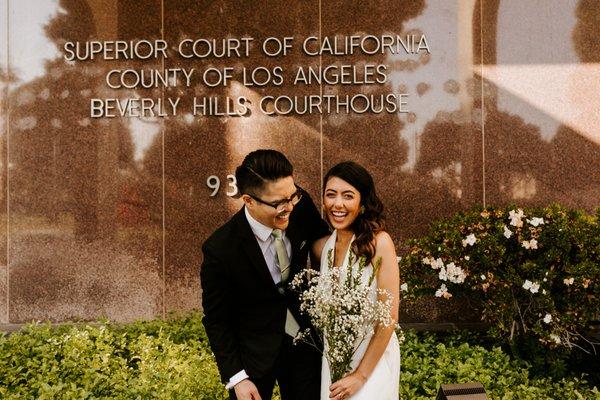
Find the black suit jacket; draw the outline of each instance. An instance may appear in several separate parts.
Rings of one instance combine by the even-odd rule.
[[[230,220],[211,235],[203,245],[204,260],[200,271],[202,291],[203,321],[223,382],[227,382],[234,374],[244,369],[251,378],[262,378],[271,371],[280,352],[285,333],[286,308],[291,310],[302,329],[310,326],[308,319],[299,313],[297,293],[281,290],[274,283],[259,246],[242,208]],[[312,243],[316,240],[328,234],[329,230],[308,194],[304,193],[300,202],[294,207],[286,233],[292,248],[290,281],[296,273],[306,267]]]

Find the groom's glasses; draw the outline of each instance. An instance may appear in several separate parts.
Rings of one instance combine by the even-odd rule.
[[[250,194],[247,195],[258,202],[269,206],[275,208],[279,212],[284,211],[287,205],[290,204],[294,206],[299,202],[302,197],[302,190],[296,185],[297,190],[290,198],[269,202],[263,200]]]

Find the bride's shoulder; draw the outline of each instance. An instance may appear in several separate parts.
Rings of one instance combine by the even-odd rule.
[[[381,231],[375,234],[375,244],[376,254],[381,255],[387,254],[391,252],[395,251],[395,248],[393,240],[389,234],[385,231]]]

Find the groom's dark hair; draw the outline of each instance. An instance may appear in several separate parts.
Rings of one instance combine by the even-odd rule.
[[[235,175],[239,192],[241,194],[258,194],[263,190],[266,183],[293,175],[293,166],[283,154],[275,150],[269,149],[259,149],[248,154],[244,159],[241,165],[236,168]]]

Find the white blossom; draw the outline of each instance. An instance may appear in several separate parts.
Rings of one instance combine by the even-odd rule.
[[[523,210],[519,208],[518,210],[512,210],[509,212],[509,216],[510,220],[511,220],[510,225],[517,227],[522,227],[523,223],[522,218],[525,216]]]
[[[476,242],[477,239],[476,238],[474,234],[471,234],[466,237],[466,238],[462,240],[462,244],[464,248],[465,247],[468,245],[473,246]]]
[[[408,291],[408,287],[407,283],[403,283],[400,287],[400,290],[404,292],[407,291]]]
[[[438,274],[438,278],[441,280],[446,281],[448,280],[448,275],[445,267],[443,265]]]
[[[522,242],[522,247],[524,247],[526,249],[537,249],[538,247],[538,243],[536,239],[530,239],[532,240]]]
[[[522,287],[526,290],[528,290],[532,293],[536,293],[539,291],[540,285],[536,282],[532,282],[526,279]]]
[[[572,277],[570,278],[565,278],[563,281],[565,285],[569,286],[573,284],[574,282],[574,278]]]
[[[294,277],[290,285],[292,289],[303,290],[305,283],[309,287],[300,294],[300,311],[309,316],[313,325],[321,336],[327,338],[323,352],[332,371],[340,372],[340,368],[345,371],[349,366],[357,346],[373,333],[376,325],[389,326],[393,325],[393,320],[391,315],[392,297],[388,291],[376,288],[374,268],[365,265],[364,258],[348,262],[348,267],[334,269],[332,251],[329,251],[329,268],[320,274],[308,269]],[[402,291],[409,289],[406,283],[401,286]],[[299,340],[307,340],[306,336],[302,335]],[[373,296],[373,291],[377,291],[377,296]]]
[[[552,339],[555,343],[559,344],[561,343],[561,339],[558,335],[552,334],[550,335],[550,339]]]
[[[440,258],[436,258],[438,259],[433,260],[430,265],[431,265],[432,269],[439,269],[443,267],[444,265],[443,260]]]
[[[450,263],[445,266],[448,281],[455,283],[463,283],[466,277],[466,275],[462,269],[458,266],[457,267],[454,263]]]
[[[535,217],[534,217],[530,220],[528,220],[529,224],[530,224],[535,227],[539,226],[544,224],[544,222],[543,218]]]
[[[481,280],[486,280],[486,275],[482,274],[480,277],[481,277]]]
[[[543,318],[544,323],[548,324],[552,321],[552,317],[551,314],[547,313],[544,318],[544,320]]]
[[[435,296],[438,297],[443,297],[447,299],[453,296],[449,293],[445,284],[442,284],[440,288],[436,291]]]
[[[504,230],[503,234],[507,239],[511,237],[513,234],[513,232],[508,229],[508,228],[505,224],[504,226]]]

